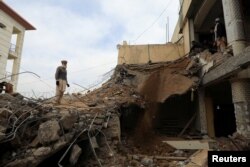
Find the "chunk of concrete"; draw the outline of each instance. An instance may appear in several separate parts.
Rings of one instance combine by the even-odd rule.
[[[5,167],[27,167],[34,166],[34,163],[35,165],[37,161],[36,160],[33,156],[31,157],[27,157],[24,159],[17,159],[5,165]]]
[[[119,117],[115,115],[115,116],[113,115],[111,119],[110,119],[108,123],[108,127],[105,132],[107,132],[104,134],[106,134],[108,138],[115,139],[119,141],[121,141],[121,134],[120,121]]]
[[[51,148],[49,147],[41,147],[37,149],[33,152],[34,156],[38,157],[42,156],[46,156],[47,155],[51,152]]]
[[[4,139],[5,138],[5,134],[1,132],[0,133],[0,141]]]
[[[208,152],[209,151],[205,149],[203,150],[199,150],[197,151],[190,157],[189,162],[186,166],[187,167],[196,167],[193,165],[197,165],[197,167],[205,167],[207,162]]]
[[[55,120],[51,120],[46,122],[45,122],[41,124],[40,125],[38,131],[38,137],[39,141],[41,144],[45,144],[56,141],[59,139],[59,135],[60,127],[57,121]]]
[[[0,108],[0,132],[5,133],[7,124],[8,123],[8,119],[11,114],[13,114],[11,113],[13,112],[8,109],[4,108]]]
[[[69,160],[72,165],[75,165],[76,164],[78,160],[80,155],[81,155],[82,151],[82,150],[77,144],[75,145],[74,145],[71,152],[70,159]]]
[[[188,141],[163,141],[163,143],[166,143],[173,147],[177,149],[188,149],[192,150],[192,149],[196,150],[197,149],[209,149],[209,145],[208,141],[192,140]]]
[[[6,129],[6,127],[2,126],[1,124],[0,127],[0,132],[5,133]]]
[[[146,157],[145,157],[141,160],[141,164],[145,166],[152,166],[153,164],[153,159]]]
[[[68,114],[64,114],[62,118],[61,117],[60,122],[65,130],[69,130],[73,128],[74,124],[75,123],[76,123],[78,119],[78,115],[75,113],[66,113]]]

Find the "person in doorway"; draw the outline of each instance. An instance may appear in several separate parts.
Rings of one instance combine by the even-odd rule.
[[[225,26],[220,22],[220,18],[216,18],[215,20],[214,35],[215,39],[215,43],[217,47],[217,51],[220,52],[224,52],[226,47],[226,35]]]
[[[61,104],[61,101],[64,93],[66,89],[66,85],[67,87],[71,86],[68,84],[67,77],[67,69],[66,71],[67,65],[67,61],[65,60],[63,60],[61,61],[62,65],[58,67],[57,68],[55,75],[56,83],[56,102],[57,104]]]
[[[13,85],[10,83],[3,81],[5,82],[1,82],[0,85],[0,92],[1,94],[4,90],[6,92],[4,93],[12,94],[13,92]]]
[[[5,90],[4,86],[5,88],[6,82],[1,82],[0,85],[0,93],[1,93]]]

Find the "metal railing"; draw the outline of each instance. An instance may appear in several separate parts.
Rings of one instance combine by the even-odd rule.
[[[17,54],[18,47],[16,45],[11,43],[10,45],[9,52],[13,54],[13,53],[16,54]]]

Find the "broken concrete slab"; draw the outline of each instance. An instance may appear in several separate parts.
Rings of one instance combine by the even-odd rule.
[[[73,124],[76,123],[78,119],[78,117],[77,113],[73,112],[74,113],[68,113],[64,114],[60,120],[60,122],[64,129],[66,130],[73,129],[71,128],[75,125]]]
[[[150,166],[148,167],[153,166],[153,159],[148,157],[144,157],[141,161],[141,164],[145,166]]]
[[[38,137],[39,141],[41,144],[45,144],[56,141],[57,140],[60,138],[59,134],[60,128],[59,123],[55,120],[52,120],[45,122],[41,124],[40,125],[38,131]]]
[[[33,157],[27,157],[27,158],[19,160],[20,159],[15,160],[11,162],[4,166],[7,167],[27,167],[34,166],[35,158]]]
[[[46,156],[47,155],[51,152],[51,148],[49,147],[40,147],[34,151],[33,152],[34,156],[38,157],[42,156]]]
[[[163,143],[166,143],[173,147],[177,149],[189,149],[193,150],[202,149],[209,149],[209,143],[208,141],[196,140],[183,140],[185,141],[181,140],[183,141],[163,141]]]
[[[78,159],[82,152],[82,149],[76,144],[75,144],[72,149],[69,161],[70,161],[71,164],[74,165],[77,163]]]
[[[115,139],[119,141],[121,141],[121,133],[120,120],[118,116],[117,115],[113,115],[108,124],[108,129],[105,131],[108,138]]]
[[[188,167],[206,167],[207,164],[208,150],[206,149],[202,150],[199,150],[194,153],[189,159],[189,163],[185,166]]]
[[[36,139],[33,139],[31,143],[28,145],[31,147],[37,147],[39,144],[39,140],[37,135],[35,138]]]
[[[0,141],[4,139],[5,137],[5,133],[0,132]]]

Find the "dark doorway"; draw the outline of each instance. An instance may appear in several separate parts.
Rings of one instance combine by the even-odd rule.
[[[223,82],[221,83],[220,83],[210,87],[207,91],[207,93],[211,96],[213,103],[214,126],[215,136],[218,137],[228,137],[228,135],[232,135],[236,130],[236,124],[234,110],[234,106],[232,102],[232,99],[231,86],[230,82]]]
[[[120,111],[121,111],[120,114],[121,114],[120,121],[122,136],[125,133],[134,133],[135,130],[138,124],[138,123],[142,116],[144,112],[145,111],[136,104],[131,104],[127,106],[121,106]]]
[[[187,123],[193,116],[195,113],[195,104],[193,100],[192,102],[192,96],[190,91],[183,95],[177,95],[173,96],[168,99],[163,103],[159,104],[158,112],[156,116],[155,124],[155,128],[160,134],[164,134],[170,136],[177,136],[183,129]],[[194,130],[194,124],[190,125],[187,131]]]

